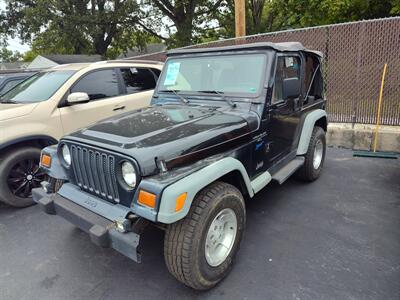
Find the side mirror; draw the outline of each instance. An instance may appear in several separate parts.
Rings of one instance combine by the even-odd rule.
[[[285,100],[290,98],[291,99],[297,98],[300,96],[301,90],[301,84],[300,79],[295,77],[296,78],[287,78],[283,80],[283,99]]]
[[[67,103],[71,104],[75,104],[79,103],[88,102],[90,99],[87,93],[81,92],[76,92],[68,95],[67,99]]]

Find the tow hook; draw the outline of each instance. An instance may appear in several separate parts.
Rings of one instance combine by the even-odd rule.
[[[133,232],[137,234],[141,234],[144,230],[150,223],[148,220],[141,218],[133,214],[130,214],[127,218],[123,218],[115,220],[113,224],[118,232],[124,233],[129,232]]]
[[[51,192],[50,189],[50,183],[47,181],[41,181],[40,184],[42,188],[46,193],[50,193]]]
[[[131,220],[125,219],[118,219],[114,221],[115,227],[118,232],[125,233],[131,230],[132,224]]]

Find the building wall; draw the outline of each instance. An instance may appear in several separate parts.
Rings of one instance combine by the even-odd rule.
[[[10,70],[21,69],[25,69],[29,63],[21,62],[16,62],[10,63],[6,62],[2,62],[1,64],[0,62],[0,70]]]

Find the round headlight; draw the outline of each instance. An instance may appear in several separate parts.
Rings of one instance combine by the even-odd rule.
[[[135,169],[132,163],[126,161],[122,163],[121,169],[122,173],[122,176],[125,182],[130,188],[134,188],[136,185],[136,174]]]
[[[71,165],[71,156],[68,146],[64,144],[61,148],[62,155],[64,160],[68,167],[69,166]]]

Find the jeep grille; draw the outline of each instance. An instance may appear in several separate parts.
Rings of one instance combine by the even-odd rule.
[[[116,177],[115,166],[116,160],[114,155],[87,148],[82,146],[75,145],[71,145],[70,149],[72,158],[72,166],[76,183],[82,190],[98,196],[108,201],[111,201],[117,203],[120,201]]]

